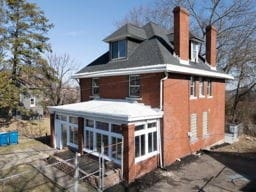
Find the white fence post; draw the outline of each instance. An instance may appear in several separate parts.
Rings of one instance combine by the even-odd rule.
[[[124,139],[122,135],[121,151],[121,180],[123,180],[123,162],[124,148]]]
[[[78,158],[80,155],[81,154],[76,152],[75,159],[75,167],[74,182],[75,180],[74,187],[74,192],[78,192],[79,178],[79,169]]]

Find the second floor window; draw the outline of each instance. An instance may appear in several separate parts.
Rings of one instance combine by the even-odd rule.
[[[212,82],[213,81],[209,80],[207,82],[207,96],[212,96]]]
[[[200,78],[199,81],[199,94],[202,98],[205,94],[204,91],[204,83],[203,78]]]
[[[111,58],[113,59],[122,58],[126,57],[126,40],[121,40],[113,42],[111,44]]]
[[[196,81],[194,77],[191,77],[190,80],[190,97],[194,98],[195,96],[196,98]]]
[[[92,95],[94,96],[98,96],[99,94],[99,79],[97,78],[93,78],[92,81]]]
[[[129,78],[129,96],[132,97],[139,97],[140,95],[140,76],[138,75],[130,75]]]

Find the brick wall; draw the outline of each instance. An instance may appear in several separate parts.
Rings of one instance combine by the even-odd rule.
[[[80,89],[81,101],[86,101],[90,100],[90,96],[92,95],[91,92],[91,79],[89,78],[82,78],[84,79],[80,79],[79,83],[80,85]]]
[[[224,80],[213,80],[213,98],[200,98],[194,99],[189,99],[189,76],[175,75],[171,74],[169,79],[164,82],[164,109],[163,132],[163,152],[164,164],[168,165],[174,162],[178,158],[180,158],[223,139],[224,137],[224,125],[225,93],[225,84]],[[191,143],[187,133],[190,131],[190,113],[197,113],[197,129],[198,141]],[[209,137],[206,138],[202,137],[202,114],[204,111],[208,111],[208,123]],[[197,80],[197,94],[199,94],[198,88],[200,83]],[[205,94],[206,92],[206,85],[205,87]]]
[[[169,74],[169,78],[163,82],[163,92],[164,116],[162,128],[163,155],[164,165],[168,165],[172,163],[177,159],[192,153],[202,148],[215,143],[224,138],[224,120],[225,84],[224,80],[213,80],[213,98],[201,98],[197,95],[198,99],[190,100],[189,87],[190,76],[187,76],[175,74]],[[125,141],[124,148],[124,177],[127,182],[131,182],[136,178],[155,169],[159,165],[158,156],[153,157],[139,163],[135,163],[134,158],[134,125],[130,125],[123,128]],[[116,76],[114,77],[104,77],[100,78],[100,98],[124,99],[128,96],[129,80],[128,76]],[[145,74],[141,75],[141,95],[142,99],[140,102],[153,107],[159,107],[160,87],[160,80],[163,76],[162,72],[154,74]],[[191,143],[187,133],[190,131],[190,113],[197,113],[197,122],[198,138],[197,142]],[[81,79],[80,84],[88,88],[82,87],[81,91],[82,95],[82,101],[89,100],[91,95],[91,79]],[[204,111],[208,111],[209,133],[209,137],[205,138],[202,137],[202,114]],[[197,94],[199,94],[199,82],[197,78]],[[206,92],[206,83],[205,85],[205,94]]]
[[[99,78],[99,93],[100,98],[115,99],[125,99],[130,96],[129,95],[129,76],[125,75],[127,76],[121,76],[103,77]],[[160,73],[155,73],[151,74],[143,74],[140,76],[141,80],[141,98],[143,99],[138,102],[143,102],[144,104],[149,105],[153,107],[159,107],[160,93],[160,80],[164,74]],[[81,97],[81,101],[86,101],[90,100],[91,92],[91,79],[89,78],[83,78],[85,79],[80,79]]]
[[[131,125],[122,125],[123,134],[124,140],[124,157],[123,161],[124,165],[124,178],[126,182],[126,183],[130,183],[134,181],[137,178],[153,170],[158,167],[159,163],[159,158],[158,156],[154,156],[146,160],[136,163],[135,162],[135,138],[134,133],[135,129],[135,125]]]

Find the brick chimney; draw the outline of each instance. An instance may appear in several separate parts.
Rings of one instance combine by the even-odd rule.
[[[178,55],[180,59],[184,61],[188,61],[189,59],[189,12],[184,8],[178,6],[173,9],[174,17],[174,48],[176,55]]]
[[[206,60],[214,69],[216,66],[216,51],[217,53],[216,47],[216,43],[217,31],[215,27],[211,25],[210,25],[206,27]]]

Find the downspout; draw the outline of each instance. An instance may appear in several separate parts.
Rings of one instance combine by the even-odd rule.
[[[160,80],[160,110],[163,111],[163,80],[164,82],[167,78],[168,80],[168,74],[167,70],[164,72],[165,76],[165,77]],[[163,168],[163,164],[162,149],[162,142],[161,131],[161,127],[159,122],[159,151],[160,163],[160,167]]]

